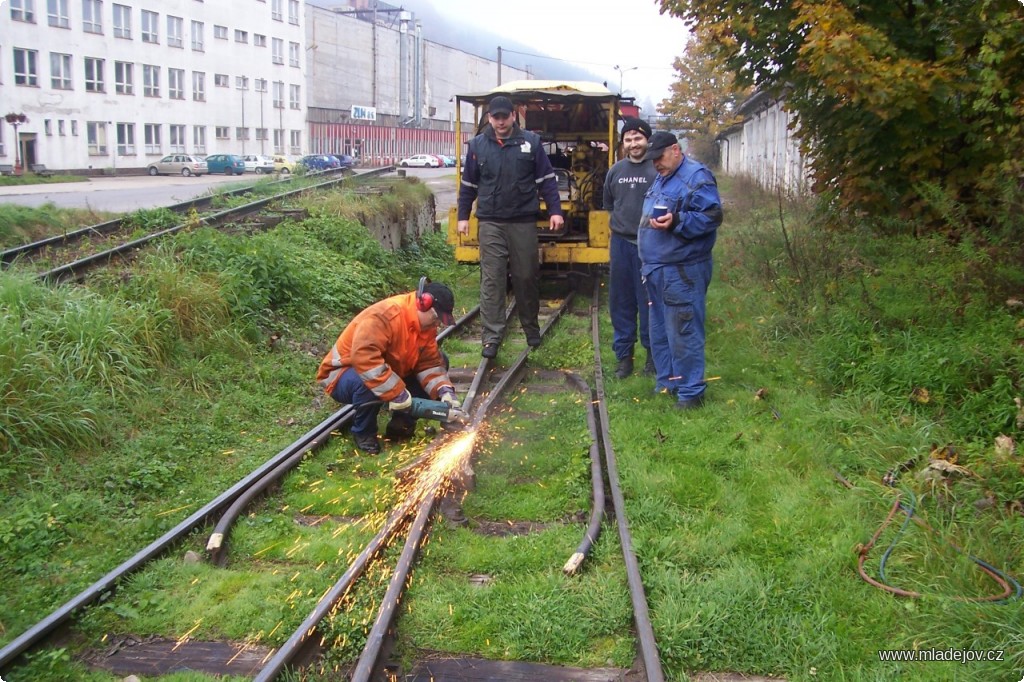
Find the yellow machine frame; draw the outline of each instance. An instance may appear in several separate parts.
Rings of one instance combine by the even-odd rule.
[[[508,83],[484,93],[456,95],[455,139],[462,140],[461,104],[473,104],[476,133],[486,124],[486,105],[496,94],[504,94],[512,100],[519,125],[538,134],[545,145],[575,146],[570,171],[564,174],[567,186],[560,185],[562,211],[566,219],[566,230],[555,235],[547,231],[547,210],[542,201],[538,224],[540,265],[601,265],[609,263],[610,213],[594,206],[600,206],[604,174],[616,160],[617,126],[620,98],[601,84],[586,82],[559,82],[531,80]],[[457,205],[449,209],[448,242],[454,245],[456,261],[464,263],[479,263],[478,223],[474,213],[470,220],[469,233],[463,236],[457,232]],[[461,183],[462,153],[455,153],[457,183]],[[568,185],[579,178],[590,178],[583,190],[577,185],[575,193]]]

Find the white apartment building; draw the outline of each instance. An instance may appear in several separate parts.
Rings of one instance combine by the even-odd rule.
[[[0,0],[0,165],[44,164],[48,169],[87,170],[97,173],[141,168],[169,153],[300,154],[306,152],[306,55],[302,0]],[[7,113],[24,114],[29,119],[16,128],[3,119]]]

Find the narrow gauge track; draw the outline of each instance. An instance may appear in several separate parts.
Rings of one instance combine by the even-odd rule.
[[[199,217],[198,222],[185,222],[133,239],[122,241],[137,231],[137,227],[126,222],[124,217],[8,249],[0,253],[0,267],[6,269],[17,263],[43,262],[43,269],[36,274],[38,279],[54,283],[79,278],[91,269],[104,264],[117,257],[124,257],[150,242],[189,227],[200,225],[225,225],[262,210],[269,205],[309,192],[327,189],[338,185],[351,178],[373,177],[392,171],[393,167],[384,167],[354,175],[343,175],[336,172],[324,172],[325,181],[297,188],[287,189],[239,206]],[[187,215],[194,210],[209,209],[215,197],[211,195],[165,207],[176,214]],[[252,191],[251,187],[224,192],[228,196],[240,196]],[[290,179],[275,181],[272,185],[284,188],[293,183]],[[51,264],[63,259],[65,263],[58,265]]]
[[[379,552],[403,532],[404,546],[364,648],[350,675],[352,680],[367,681],[380,672],[380,654],[436,502],[451,490],[454,482],[467,471],[476,433],[491,410],[522,377],[527,365],[530,349],[524,349],[485,393],[480,389],[495,368],[492,360],[481,359],[465,397],[464,410],[473,416],[465,434],[442,434],[428,445],[422,457],[401,472],[407,480],[413,478],[412,490],[390,513],[382,527],[281,648],[277,649],[257,674],[256,682],[274,680],[304,648],[314,643],[319,623],[335,609]],[[221,515],[208,546],[212,560],[223,562],[224,542],[232,524],[249,502],[329,439],[332,432],[346,425],[354,415],[354,408],[345,406],[153,543],[122,564],[0,650],[0,670],[4,669],[23,653],[36,646],[71,615],[116,588],[118,581],[152,560],[203,524]],[[571,577],[580,567],[599,532],[604,509],[604,482],[600,455],[603,450],[607,471],[607,486],[611,490],[630,591],[639,653],[647,681],[660,682],[664,679],[626,518],[604,402],[603,381],[600,366],[598,311],[599,282],[595,281],[590,313],[595,354],[595,389],[591,389],[580,376],[565,372],[567,382],[590,399],[585,401],[592,444],[590,450],[593,497],[590,521],[578,548],[574,551],[562,570]],[[439,340],[465,327],[480,312],[477,306],[439,336]],[[571,292],[541,329],[544,337],[573,300]],[[511,305],[505,314],[510,317],[514,309]]]

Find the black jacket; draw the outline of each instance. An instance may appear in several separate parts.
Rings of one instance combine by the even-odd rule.
[[[535,219],[539,210],[538,191],[543,198],[551,215],[561,215],[561,206],[557,184],[552,166],[543,149],[539,134],[522,130],[517,124],[508,139],[499,142],[491,126],[469,141],[467,158],[460,184],[458,204],[458,220],[469,220],[474,199],[477,203],[476,214],[478,219],[510,222]]]

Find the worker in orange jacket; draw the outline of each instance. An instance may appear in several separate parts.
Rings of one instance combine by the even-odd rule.
[[[342,404],[361,405],[374,402],[386,403],[393,416],[386,430],[386,436],[396,440],[411,437],[417,420],[406,413],[412,405],[413,396],[445,401],[454,409],[460,406],[454,387],[447,374],[448,362],[435,340],[437,327],[453,325],[454,296],[448,286],[421,278],[417,291],[394,296],[375,303],[360,312],[346,327],[319,366],[317,379],[333,399]],[[382,403],[357,410],[351,428],[356,446],[364,452],[375,454],[381,452],[377,431],[377,419]]]

